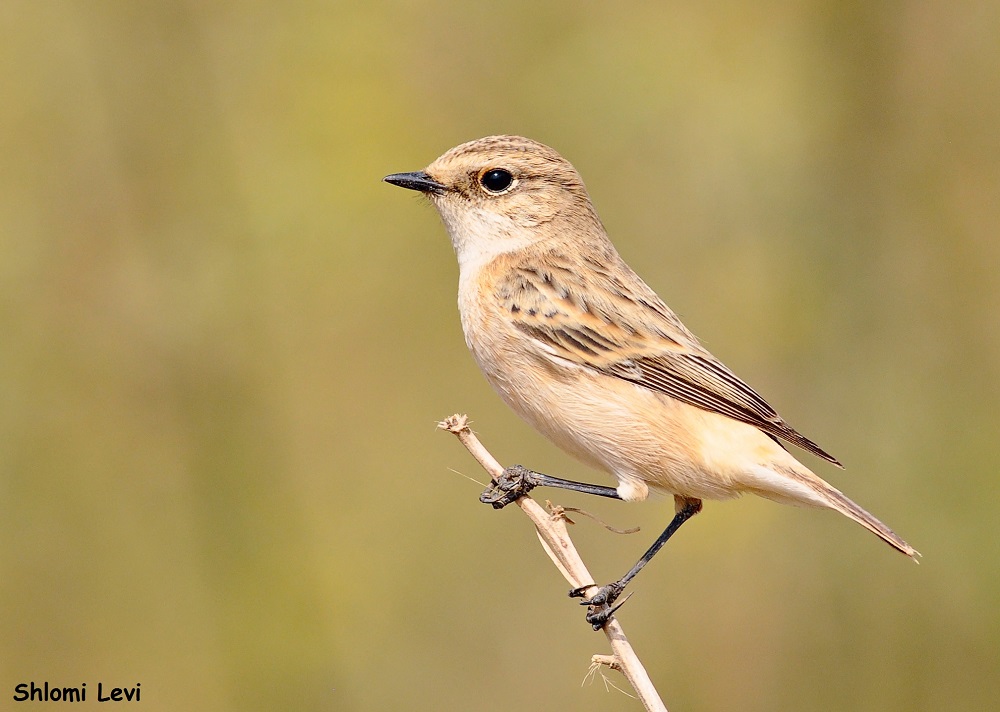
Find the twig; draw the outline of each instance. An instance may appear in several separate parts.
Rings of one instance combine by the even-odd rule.
[[[515,502],[532,522],[543,547],[573,589],[590,584],[588,595],[592,595],[597,588],[591,575],[568,535],[565,521],[560,517],[552,517],[536,502],[530,497],[522,496]],[[648,675],[627,639],[617,618],[611,618],[603,627],[615,656],[594,656],[593,661],[620,670],[632,686],[646,709],[652,711],[667,712]],[[456,414],[439,423],[440,428],[456,435],[461,442],[495,481],[500,476],[504,469],[482,444],[468,426],[468,416]]]
[[[625,535],[637,533],[641,530],[639,526],[626,529],[614,527],[592,513],[579,508],[552,504],[550,500],[546,500],[546,510],[553,516],[557,516],[563,519],[570,524],[576,523],[567,516],[566,512],[577,513],[587,517],[609,531],[616,534]]]

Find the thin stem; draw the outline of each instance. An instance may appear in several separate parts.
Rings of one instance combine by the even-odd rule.
[[[533,523],[544,548],[556,566],[573,588],[588,586],[588,593],[593,594],[597,588],[591,575],[568,535],[565,522],[562,518],[550,516],[539,504],[529,497],[523,496],[516,500],[517,504]],[[621,671],[632,686],[646,710],[658,712],[668,712],[642,664],[626,637],[620,623],[613,617],[603,627]],[[439,427],[456,435],[460,441],[494,480],[500,476],[504,469],[482,444],[468,426],[468,416],[456,414],[439,423]]]

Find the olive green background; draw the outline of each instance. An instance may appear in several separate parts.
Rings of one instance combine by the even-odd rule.
[[[380,183],[385,173],[420,169],[452,145],[495,132],[521,133],[554,146],[578,167],[619,250],[721,359],[764,394],[792,424],[847,463],[844,473],[803,454],[803,459],[924,552],[918,567],[842,517],[753,499],[708,505],[638,580],[620,617],[670,710],[921,710],[994,708],[1000,697],[1000,590],[997,457],[1000,420],[1000,4],[963,2],[463,3],[59,2],[9,0],[0,10],[0,708],[22,682],[142,686],[142,710],[636,710],[639,704],[597,680],[582,686],[591,654],[607,652],[517,511],[494,512],[476,502],[484,474],[452,437],[434,430],[436,419],[464,410],[500,461],[605,484],[520,423],[487,387],[464,347],[455,305],[457,265],[436,213],[417,195]],[[560,493],[539,494],[644,532],[616,537],[582,518],[572,532],[597,577],[618,577],[670,518],[670,500],[627,505]]]

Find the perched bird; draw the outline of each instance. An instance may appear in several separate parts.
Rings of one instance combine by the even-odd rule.
[[[707,351],[650,287],[625,263],[611,243],[577,171],[551,147],[518,136],[493,136],[458,145],[421,171],[388,175],[384,181],[426,194],[440,213],[457,255],[460,268],[458,304],[467,345],[490,384],[516,413],[568,453],[618,479],[616,488],[572,482],[514,466],[482,499],[500,507],[538,485],[556,486],[629,501],[645,499],[650,487],[674,495],[676,513],[668,528],[630,571],[586,600],[588,621],[597,629],[615,612],[612,605],[629,582],[682,523],[700,510],[702,499],[724,499],[750,493],[783,503],[832,509],[854,520],[909,557],[918,553],[885,525],[796,460],[781,444],[784,440],[840,467],[839,461],[787,424],[762,397]]]

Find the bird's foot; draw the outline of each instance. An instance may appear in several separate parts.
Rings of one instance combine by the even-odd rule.
[[[624,603],[624,601],[616,606],[612,606],[624,590],[624,584],[617,581],[601,587],[591,598],[581,601],[581,605],[585,605],[589,607],[585,618],[595,631],[600,630],[604,625]],[[583,598],[587,589],[592,586],[586,586],[570,590],[569,597]]]
[[[535,473],[520,465],[514,465],[505,469],[499,478],[491,483],[480,496],[480,501],[490,505],[496,509],[500,509],[513,502],[520,497],[527,494],[540,483]]]

